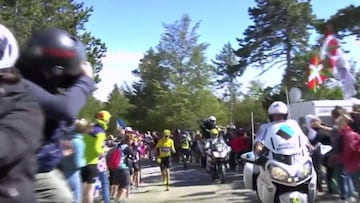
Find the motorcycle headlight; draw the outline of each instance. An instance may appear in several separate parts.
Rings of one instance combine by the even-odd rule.
[[[312,163],[309,161],[303,165],[303,166],[298,169],[296,174],[293,176],[289,175],[289,173],[281,167],[276,165],[270,165],[268,166],[268,170],[270,174],[272,179],[288,183],[293,183],[305,180],[307,178],[312,175]]]
[[[272,178],[276,180],[282,181],[286,181],[289,177],[289,174],[282,168],[278,166],[269,166],[269,170]]]
[[[221,152],[223,151],[224,146],[221,144],[217,144],[215,147],[216,151]]]

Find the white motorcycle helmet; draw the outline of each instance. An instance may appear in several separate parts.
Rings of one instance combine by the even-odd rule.
[[[268,113],[270,121],[273,121],[273,115],[283,115],[283,119],[287,119],[288,115],[288,109],[287,105],[283,102],[279,101],[275,101],[270,105],[268,109]]]
[[[214,116],[209,116],[208,120],[215,122],[216,122],[216,117]]]
[[[17,41],[14,36],[9,29],[4,26],[0,23],[0,69],[10,68],[14,67],[14,66],[17,61],[19,57],[19,49]]]

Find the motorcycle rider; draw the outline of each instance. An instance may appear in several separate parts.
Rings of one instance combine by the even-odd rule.
[[[288,118],[288,108],[286,104],[280,101],[275,101],[269,106],[268,110],[268,114],[270,122],[261,125],[257,134],[256,135],[254,146],[254,155],[261,158],[257,160],[262,162],[261,155],[265,152],[266,148],[264,146],[263,142],[265,139],[267,132],[268,128],[272,126],[274,124],[281,122],[292,122],[293,126],[298,126],[298,129],[294,129],[297,131],[302,135],[301,137],[305,140],[304,143],[306,143],[307,150],[311,149],[311,145],[308,139],[301,129],[297,122]],[[255,170],[253,171],[258,171],[253,173],[253,179],[256,180],[259,174],[259,170]],[[256,189],[256,185],[254,188]]]
[[[228,146],[228,151],[232,150],[231,149],[226,143],[222,136],[220,134],[219,136],[219,131],[216,129],[212,129],[210,132],[210,138],[208,138],[205,142],[204,150],[206,153],[208,157],[212,146],[217,143],[222,143]],[[207,158],[206,161],[206,168],[209,173],[211,170],[209,161],[211,160]]]
[[[269,106],[268,110],[268,114],[270,122],[265,124],[261,125],[258,133],[256,136],[254,147],[254,151],[255,155],[259,156],[260,155],[264,152],[265,148],[263,142],[267,133],[267,129],[272,125],[276,123],[283,122],[292,122],[293,126],[298,126],[298,129],[294,129],[303,135],[301,136],[305,141],[307,149],[311,149],[312,148],[310,143],[307,137],[302,131],[298,123],[294,120],[288,119],[288,108],[286,104],[280,101],[275,101]],[[305,146],[301,146],[299,147],[303,147]]]
[[[202,134],[206,140],[207,139],[210,138],[210,131],[213,129],[217,128],[216,121],[216,117],[214,116],[210,116],[206,119],[202,120],[200,127],[200,128],[202,132]]]
[[[56,202],[67,203],[73,202],[73,195],[62,173],[58,168],[58,166],[64,156],[61,141],[64,132],[76,118],[78,113],[86,103],[88,97],[95,88],[95,83],[93,79],[93,73],[91,65],[86,61],[86,57],[84,45],[77,39],[66,31],[55,28],[49,28],[33,34],[27,43],[17,65],[25,80],[27,90],[36,98],[45,114],[45,126],[43,130],[43,140],[42,147],[37,151],[38,165],[38,170],[34,180],[35,182],[35,190],[38,202]]]

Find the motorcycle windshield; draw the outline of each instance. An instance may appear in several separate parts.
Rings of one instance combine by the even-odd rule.
[[[212,151],[216,151],[220,152],[226,150],[226,146],[227,146],[225,142],[222,141],[224,140],[222,140],[218,138],[212,142],[210,147]]]
[[[273,159],[277,161],[288,165],[292,165],[297,163],[303,156],[302,154],[298,154],[286,155],[273,153]]]
[[[295,121],[291,120],[287,120],[282,122],[276,123],[269,125],[266,131],[264,142],[265,147],[275,154],[288,155],[292,155],[302,153],[303,147],[305,144],[301,137],[303,133],[298,125]]]

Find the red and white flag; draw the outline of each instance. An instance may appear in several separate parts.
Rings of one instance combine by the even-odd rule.
[[[320,58],[318,55],[314,55],[311,60],[310,64],[308,68],[308,81],[307,83],[308,87],[316,93],[320,85],[323,84],[328,77],[327,78],[326,70],[325,70]]]
[[[355,85],[355,80],[354,76],[350,73],[350,65],[343,51],[340,47],[339,41],[333,32],[330,30],[325,36],[325,38],[320,50],[320,52],[322,63],[325,69],[331,70],[333,77],[338,80],[342,83],[342,90],[344,99],[350,99],[356,94]]]

